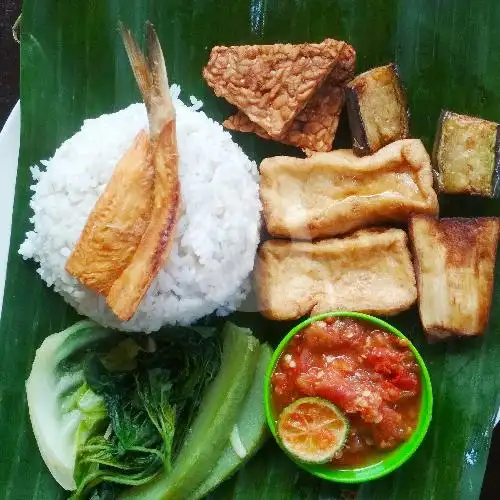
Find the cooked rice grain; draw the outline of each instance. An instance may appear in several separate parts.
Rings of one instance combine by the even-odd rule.
[[[134,316],[129,322],[120,323],[107,306],[104,299],[82,285],[65,271],[64,266],[85,224],[88,215],[112,174],[114,168],[141,128],[147,128],[147,117],[143,104],[134,104],[121,111],[85,121],[80,131],[61,145],[52,158],[32,168],[34,193],[31,201],[33,230],[28,232],[19,252],[26,259],[34,259],[39,265],[37,273],[81,313],[105,325],[129,331],[155,331],[167,324],[188,324],[215,311],[226,313],[237,308],[249,291],[249,279],[259,238],[260,210],[257,167],[232,140],[230,134],[199,110],[201,102],[192,97],[190,108],[178,99],[179,87],[171,86],[177,114],[177,135],[180,158],[179,171],[181,182],[182,204],[176,239],[166,264],[153,283]]]

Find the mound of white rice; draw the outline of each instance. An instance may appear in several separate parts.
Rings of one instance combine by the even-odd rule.
[[[19,252],[26,259],[30,258],[39,263],[38,274],[81,313],[104,325],[130,331],[154,331],[166,324],[188,324],[215,311],[222,313],[234,310],[245,297],[249,289],[248,277],[252,269],[259,237],[260,211],[257,167],[232,140],[230,134],[199,110],[202,104],[191,96],[192,107],[185,106],[178,98],[179,87],[171,86],[176,111],[182,202],[175,243],[165,266],[153,283],[135,315],[129,322],[120,323],[107,306],[103,298],[82,285],[65,271],[65,263],[80,235],[89,214],[110,178],[117,163],[141,128],[147,128],[147,116],[143,104],[134,104],[118,112],[85,121],[80,131],[61,145],[52,158],[32,168],[34,194],[31,201],[33,230],[28,232]]]

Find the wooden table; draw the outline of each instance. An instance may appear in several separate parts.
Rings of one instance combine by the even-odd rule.
[[[21,0],[0,0],[0,129],[15,103],[19,98],[19,47],[12,37],[11,28],[18,16],[20,11]],[[500,500],[500,427],[495,430],[481,496],[481,500]],[[453,499],[435,499],[439,500],[455,500]]]

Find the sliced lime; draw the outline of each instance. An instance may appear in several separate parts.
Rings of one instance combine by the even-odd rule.
[[[280,415],[278,423],[278,434],[282,444],[289,453],[304,462],[321,464],[330,461],[343,447],[346,441],[349,429],[348,421],[342,412],[333,404],[325,399],[313,397],[306,397],[297,400],[285,408]]]

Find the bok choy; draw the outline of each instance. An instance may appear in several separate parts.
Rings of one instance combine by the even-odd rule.
[[[31,421],[41,454],[55,479],[66,489],[74,490],[72,498],[114,498],[123,487],[140,485],[149,482],[161,471],[168,474],[195,417],[206,388],[219,372],[222,347],[214,329],[171,328],[154,336],[127,336],[102,327],[90,321],[82,321],[62,332],[49,336],[38,350],[26,386]]]

